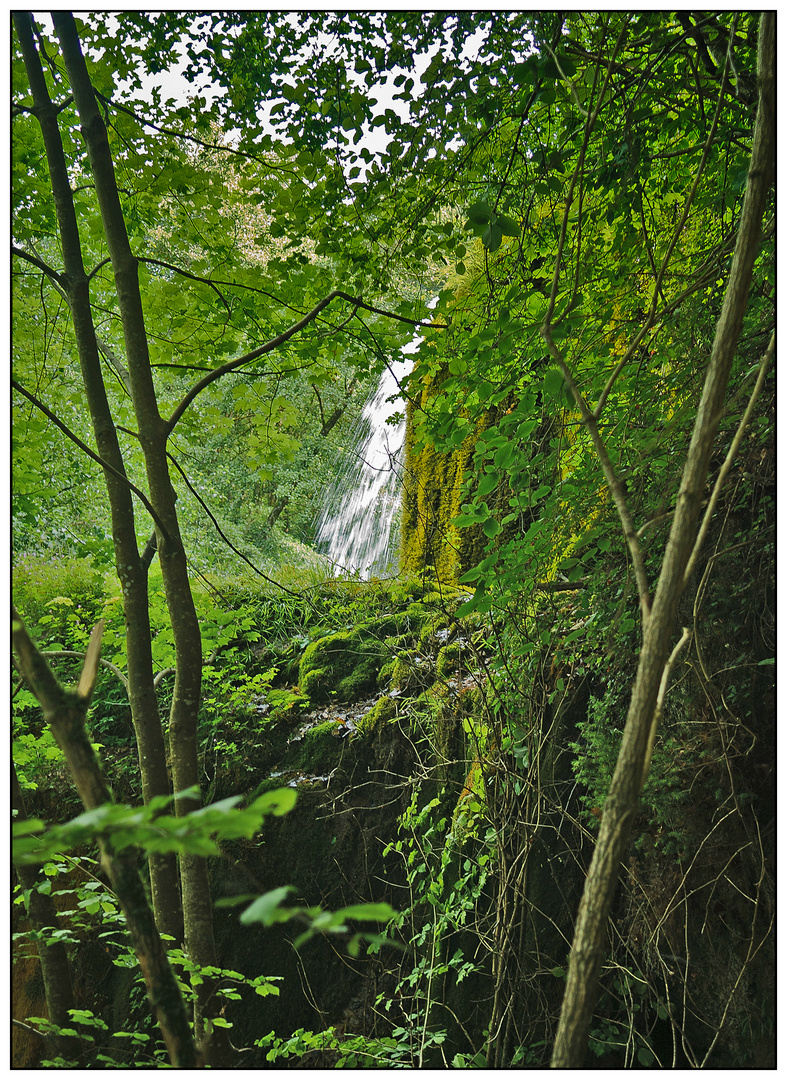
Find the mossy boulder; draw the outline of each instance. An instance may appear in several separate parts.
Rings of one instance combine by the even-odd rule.
[[[318,774],[322,775],[331,771],[339,761],[342,751],[342,740],[339,736],[339,725],[334,721],[327,721],[306,730],[303,735],[291,741],[281,766],[284,771],[296,770],[304,774]]]
[[[356,700],[375,688],[378,673],[388,655],[383,641],[373,638],[368,631],[362,635],[358,632],[333,634],[317,640],[307,647],[301,659],[299,670],[299,684],[301,692],[311,700],[317,702],[324,702],[334,698],[341,701]]]
[[[436,662],[436,672],[439,677],[445,678],[458,672],[466,665],[467,643],[460,641],[456,641],[446,645],[439,651]]]
[[[371,736],[375,734],[398,715],[397,704],[391,697],[386,695],[380,698],[373,707],[358,720],[356,724],[357,731],[364,736]]]
[[[430,685],[434,677],[434,666],[431,660],[415,651],[409,650],[399,654],[394,661],[390,669],[390,684],[392,689],[405,694],[417,694],[424,690],[426,686]]]

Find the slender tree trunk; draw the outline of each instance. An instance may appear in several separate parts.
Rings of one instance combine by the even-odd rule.
[[[202,653],[200,631],[193,600],[166,453],[169,428],[159,413],[154,386],[138,276],[138,262],[131,249],[120,201],[106,129],[100,114],[81,48],[72,14],[55,11],[53,18],[86,144],[114,276],[124,334],[128,371],[140,442],[144,455],[151,503],[158,516],[157,543],[167,605],[175,642],[176,672],[169,727],[172,774],[176,792],[199,787],[199,767],[196,736],[201,687]],[[201,965],[216,965],[211,902],[206,859],[185,853],[180,859],[185,945],[192,960]],[[201,1039],[203,1007],[213,988],[207,980],[201,983],[195,1013],[195,1035]],[[200,807],[200,797],[178,800],[178,814],[185,814]]]
[[[607,925],[621,865],[647,773],[673,633],[679,599],[685,584],[685,571],[696,541],[696,530],[709,463],[722,410],[734,354],[747,304],[753,266],[758,249],[762,217],[774,169],[775,133],[775,12],[764,12],[760,19],[758,59],[759,103],[747,185],[730,276],[716,332],[670,535],[650,617],[645,624],[638,671],[616,768],[604,806],[599,835],[578,914],[563,1005],[552,1060],[553,1067],[581,1068],[587,1051],[589,1029],[598,990],[598,977],[605,950]]]
[[[50,1022],[62,1028],[71,1027],[69,1010],[74,1008],[73,988],[69,961],[65,945],[60,941],[47,941],[39,939],[37,946]],[[19,882],[26,896],[25,902],[29,921],[36,932],[56,929],[59,924],[58,914],[50,894],[38,891],[42,878],[40,864],[14,863]],[[52,1038],[56,1052],[66,1060],[80,1061],[82,1054],[81,1042],[76,1036],[58,1035]],[[27,820],[23,794],[12,762],[12,806],[16,813],[15,821]]]
[[[179,986],[172,970],[137,868],[139,853],[133,847],[114,852],[110,841],[99,839],[99,847],[103,866],[125,915],[127,927],[144,977],[148,995],[173,1065],[182,1068],[192,1068],[198,1064],[198,1056]],[[77,691],[68,691],[62,687],[29,637],[18,615],[14,609],[12,637],[22,674],[41,705],[47,722],[65,756],[68,767],[85,808],[91,809],[113,801],[85,728],[85,720],[97,673],[103,623],[93,630]]]
[[[137,744],[144,802],[170,792],[163,732],[153,680],[146,569],[140,558],[136,539],[134,510],[130,489],[122,480],[126,472],[103,380],[74,204],[57,118],[58,110],[50,98],[32,33],[31,15],[15,11],[14,19],[45,148],[63,253],[64,271],[60,281],[71,311],[87,404],[90,412],[98,453],[119,475],[104,471],[111,512],[116,566],[123,593],[128,665],[128,693]],[[151,855],[149,862],[152,898],[159,930],[181,941],[183,932],[176,857],[172,855]]]

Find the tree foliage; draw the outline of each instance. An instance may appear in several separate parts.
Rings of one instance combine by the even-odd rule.
[[[170,795],[151,660],[176,670],[167,726],[175,791],[194,791],[203,648],[252,621],[204,618],[191,582],[224,560],[271,576],[283,550],[303,552],[321,491],[328,486],[371,385],[417,330],[422,334],[409,375],[400,377],[408,418],[404,559],[407,568],[467,588],[456,617],[490,628],[495,656],[483,659],[487,699],[480,762],[499,756],[546,815],[546,797],[532,771],[557,776],[558,729],[533,742],[539,721],[522,702],[590,685],[593,702],[572,744],[586,815],[602,819],[570,960],[553,1064],[580,1066],[586,1053],[610,904],[652,758],[659,781],[644,790],[654,818],[665,824],[687,726],[656,735],[674,666],[702,672],[703,693],[729,707],[729,681],[770,658],[736,661],[709,678],[698,639],[709,578],[733,521],[766,563],[773,507],[759,490],[741,510],[752,462],[770,453],[774,295],[772,20],[767,13],[304,12],[98,13],[43,25],[19,19],[13,59],[14,526],[17,555],[56,550],[117,570],[128,630],[111,661],[125,670],[137,738],[160,767],[143,782],[148,807]],[[499,962],[483,1061],[497,1067],[511,1062],[517,1039],[504,1002],[515,983],[510,939],[494,938]],[[486,779],[482,793],[499,862],[498,898],[520,895],[502,869],[519,810],[506,794],[496,810]],[[210,925],[195,851],[181,847],[185,901]],[[178,57],[192,92],[186,103],[147,83],[169,68]],[[172,893],[172,855],[160,849],[161,894]],[[162,575],[159,601],[148,595],[149,570],[157,551]],[[76,635],[76,613],[48,607],[40,626],[57,617]],[[608,729],[611,713],[628,709],[629,723]],[[202,962],[217,965],[206,936]]]

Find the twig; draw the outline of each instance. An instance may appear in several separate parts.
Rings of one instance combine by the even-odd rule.
[[[56,651],[41,651],[41,655],[45,657],[55,659],[64,658],[85,659],[87,653],[69,650],[58,650]],[[100,658],[100,665],[109,669],[114,673],[123,684],[126,689],[128,689],[128,680],[121,670],[113,663],[103,658]]]
[[[640,790],[643,789],[648,776],[656,735],[669,682],[671,670],[679,654],[692,637],[691,631],[684,627],[682,635],[666,662],[663,670],[651,726],[648,744],[643,760],[642,780]]]
[[[88,446],[37,398],[12,378],[11,386],[24,396],[86,454],[100,465],[103,470],[110,473],[127,485],[137,496],[143,504],[165,537],[169,538],[169,534],[144,493],[138,488],[122,473],[115,469],[99,455]]]
[[[769,367],[775,351],[775,332],[772,332],[769,344],[760,364],[756,383],[727,455],[718,475],[693,549],[684,574],[683,587],[685,588],[693,572],[703,543],[705,539],[724,483],[739,449],[755,405],[760,393]]]

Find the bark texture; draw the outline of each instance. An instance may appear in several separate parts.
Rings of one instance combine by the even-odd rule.
[[[685,580],[685,571],[697,539],[697,527],[708,468],[722,410],[735,350],[742,326],[768,191],[773,179],[775,156],[775,12],[764,12],[760,19],[758,65],[759,99],[747,185],[730,276],[716,332],[666,552],[651,612],[644,627],[642,651],[618,760],[605,804],[597,843],[581,901],[570,958],[566,988],[551,1066],[577,1069],[584,1064],[591,1020],[598,990],[598,978],[606,946],[606,928],[621,865],[638,806],[662,677],[670,652],[678,604]]]
[[[98,454],[113,469],[104,472],[111,513],[116,566],[123,594],[128,666],[128,693],[138,750],[144,802],[170,792],[164,740],[153,678],[146,569],[141,560],[136,539],[134,508],[128,484],[123,482],[126,472],[104,385],[76,214],[57,117],[59,109],[51,100],[33,37],[31,16],[17,11],[13,16],[33,97],[34,109],[42,132],[62,247],[64,270],[59,280],[71,312],[86,400],[90,413]],[[176,858],[171,855],[155,855],[150,858],[151,890],[159,930],[182,941],[182,920]]]
[[[127,926],[145,981],[147,992],[173,1066],[184,1068],[197,1067],[198,1056],[180,989],[173,973],[137,868],[139,853],[131,847],[115,852],[109,840],[99,839],[102,864],[126,917]],[[70,691],[63,688],[29,637],[15,609],[13,613],[13,642],[22,674],[42,707],[44,716],[65,756],[68,767],[85,808],[92,809],[112,801],[109,789],[86,732],[85,722],[99,661],[102,623],[94,629],[77,691]]]

